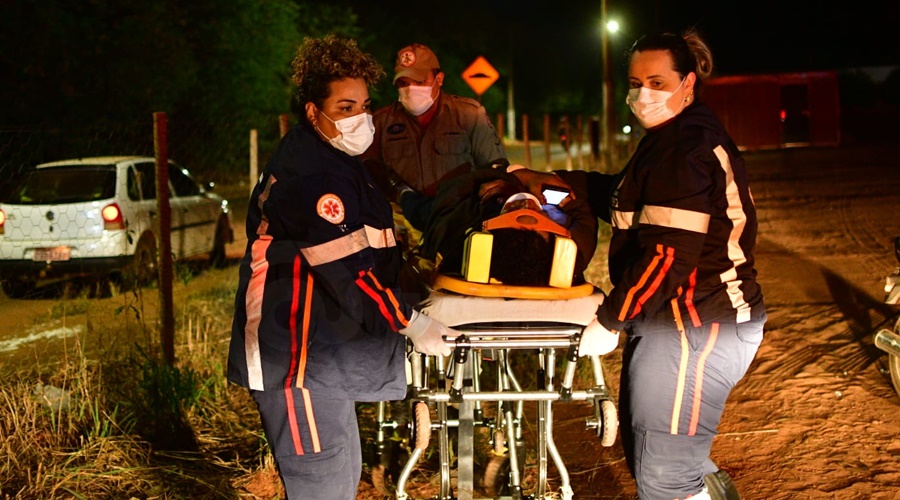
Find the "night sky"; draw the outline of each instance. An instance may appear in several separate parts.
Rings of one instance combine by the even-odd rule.
[[[698,28],[712,48],[718,73],[727,74],[806,71],[900,64],[900,3],[896,0],[840,2],[785,0],[694,0],[676,1],[654,0],[607,0],[608,15],[619,20],[624,30],[611,39],[611,50],[622,54],[640,34],[661,30],[680,31],[692,26]],[[515,51],[529,53],[531,64],[543,67],[542,74],[576,75],[600,58],[599,36],[600,0],[459,0],[452,2],[415,2],[388,0],[374,1],[348,1],[361,13],[359,22],[367,29],[378,29],[385,24],[378,15],[379,11],[404,20],[408,29],[397,30],[419,38],[456,36],[461,40],[468,38],[470,32],[496,32],[496,43],[484,48],[489,53],[507,45],[509,31],[513,32]],[[377,4],[376,10],[367,10],[365,4]]]

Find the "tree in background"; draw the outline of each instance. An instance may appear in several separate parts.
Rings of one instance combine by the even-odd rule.
[[[67,0],[7,0],[0,21],[0,73],[7,75],[0,82],[0,170],[0,183],[11,177],[10,173],[42,161],[103,154],[152,154],[151,113],[162,110],[169,114],[170,155],[210,178],[246,169],[248,133],[251,128],[259,129],[261,151],[270,150],[278,139],[278,116],[289,109],[290,83],[288,77],[291,59],[304,36],[320,36],[330,32],[357,37],[356,17],[351,9],[298,0],[230,0],[226,2],[211,0],[133,0],[127,3],[114,0],[71,1]]]

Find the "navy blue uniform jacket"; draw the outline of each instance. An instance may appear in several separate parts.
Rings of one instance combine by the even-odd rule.
[[[688,106],[672,121],[647,133],[623,171],[614,176],[589,172],[590,200],[595,213],[612,224],[609,260],[610,279],[614,287],[598,311],[599,322],[608,329],[620,331],[630,323],[646,321],[658,324],[702,326],[711,322],[739,324],[764,315],[763,295],[757,281],[753,254],[757,233],[757,219],[743,159],[722,125],[709,108],[699,102]]]
[[[406,392],[404,365],[405,337],[396,332],[405,327],[413,309],[398,295],[397,278],[402,259],[394,238],[391,208],[358,160],[324,143],[307,124],[297,125],[283,138],[251,196],[246,223],[248,244],[240,267],[228,367],[228,380],[254,390],[282,390],[292,387],[308,390],[321,396],[360,401],[401,400]]]

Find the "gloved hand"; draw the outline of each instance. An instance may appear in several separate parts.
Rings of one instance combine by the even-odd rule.
[[[619,336],[618,332],[612,332],[601,325],[595,317],[584,329],[581,335],[579,346],[579,356],[596,355],[605,355],[612,351],[618,346]]]
[[[432,319],[426,315],[413,310],[412,316],[406,328],[400,330],[400,333],[406,336],[411,340],[416,351],[426,355],[443,356],[447,356],[452,353],[452,349],[444,343],[442,336],[447,335],[453,337],[459,336],[459,333],[449,328],[440,322]]]

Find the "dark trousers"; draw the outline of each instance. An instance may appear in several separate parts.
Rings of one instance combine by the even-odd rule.
[[[682,499],[701,492],[704,487],[704,476],[718,469],[710,458],[710,449],[730,391],[745,374],[763,338],[764,317],[740,324],[711,323],[698,328],[686,327],[683,333],[672,325],[635,324],[624,348],[620,395],[620,413],[622,440],[628,465],[637,482],[638,494],[642,500],[663,500]]]
[[[354,402],[322,398],[300,389],[293,388],[284,390],[249,391],[257,404],[266,437],[274,457],[289,500],[354,500],[361,476],[361,452],[359,432]]]

